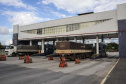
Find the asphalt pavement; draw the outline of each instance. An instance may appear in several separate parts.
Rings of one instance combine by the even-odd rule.
[[[104,83],[107,84],[126,84],[126,58],[120,58],[119,62],[118,63],[112,71],[109,76],[106,82]]]
[[[68,65],[68,67],[59,67],[59,65],[60,61],[58,57],[54,57],[54,60],[50,60],[50,61],[44,56],[39,56],[31,57],[33,61],[33,63],[25,64],[23,60],[19,60],[19,58],[17,57],[7,57],[7,61],[0,61],[0,84],[100,84],[101,82],[112,67],[116,62],[118,58],[112,56],[116,56],[119,54],[117,53],[109,53],[107,58],[94,59],[94,60],[89,59],[89,58],[79,60],[82,62],[79,64],[75,64],[75,62],[73,61],[67,61]]]

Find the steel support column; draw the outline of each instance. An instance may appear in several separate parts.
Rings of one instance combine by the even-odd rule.
[[[59,42],[59,39],[57,37],[56,41]]]
[[[85,42],[85,40],[83,36],[82,41],[83,39],[83,45]]]
[[[32,40],[30,40],[30,46],[32,46]]]
[[[55,40],[53,40],[53,51],[55,48]]]
[[[74,37],[74,42],[77,42],[77,37]]]
[[[97,34],[96,39],[96,54],[99,54],[99,38]]]
[[[44,40],[42,40],[41,43],[41,53],[44,53]]]
[[[104,38],[102,34],[101,40],[102,44],[104,42]]]

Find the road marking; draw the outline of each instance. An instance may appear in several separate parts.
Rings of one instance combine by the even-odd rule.
[[[117,64],[120,59],[120,57],[115,64],[108,73],[105,77],[100,84],[104,84],[110,74]]]

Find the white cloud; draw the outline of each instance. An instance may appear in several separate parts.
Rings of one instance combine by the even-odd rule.
[[[25,8],[28,10],[36,10],[36,7],[33,7],[29,5]]]
[[[57,17],[62,18],[71,17],[64,14],[57,12],[53,12],[55,11],[51,12],[52,13],[56,15]]]
[[[42,3],[44,4],[48,4],[53,3],[58,9],[62,9],[67,11],[71,13],[75,13],[78,12],[76,13],[80,12],[84,12],[85,11],[86,13],[88,7],[89,10],[89,7],[91,11],[92,10],[94,6],[97,2],[94,2],[94,0],[71,0],[73,1],[67,0],[59,0],[61,1],[57,0],[43,0]]]
[[[22,7],[27,9],[28,10],[36,10],[36,8],[29,5],[23,3],[22,0],[0,0],[0,3],[4,5],[17,7]]]
[[[6,28],[8,27],[0,26],[0,35],[8,35],[12,34],[13,30],[11,29]]]
[[[52,3],[53,4],[59,9],[62,9],[68,11],[70,13],[80,13],[94,11],[95,12],[99,12],[111,10],[115,9],[117,4],[119,4],[126,3],[126,0],[71,0],[73,1],[67,0],[42,0],[42,4],[46,4],[47,5]]]
[[[115,0],[99,0],[99,4],[100,3],[97,7],[94,8],[94,12],[99,12],[111,10],[116,9],[117,3],[117,1]]]
[[[0,4],[1,3],[5,5],[11,6],[22,7],[26,7],[26,5],[20,0],[0,0]]]
[[[9,39],[5,41],[5,45],[9,45],[12,44],[12,39]]]
[[[38,17],[36,13],[34,12],[17,12],[7,11],[2,14],[6,15],[5,14],[10,16],[9,21],[13,23],[13,25],[17,24],[22,25],[26,25],[35,23],[40,22],[51,20],[52,19],[46,18],[42,18]]]
[[[6,36],[2,36],[4,37],[4,39],[0,39],[0,41],[2,44],[3,45],[8,45],[12,44],[12,39]]]
[[[126,0],[117,0],[117,3],[120,4],[126,3]]]
[[[11,40],[12,36],[13,29],[10,29],[4,26],[0,26],[0,39],[1,37],[0,41],[2,44],[3,45],[9,45],[9,43],[12,43],[12,38]]]

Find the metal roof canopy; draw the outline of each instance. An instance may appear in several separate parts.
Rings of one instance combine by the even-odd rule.
[[[26,41],[32,40],[33,41],[41,41],[43,39],[46,41],[56,41],[56,39],[63,40],[68,40],[66,39],[71,40],[73,40],[75,36],[77,39],[78,40],[82,40],[83,38],[86,39],[96,39],[96,37],[98,35],[100,40],[102,37],[105,38],[118,38],[118,33],[111,33],[109,34],[102,34],[89,35],[84,35],[70,36],[63,36],[50,38],[41,38],[35,39],[37,38],[33,39],[33,38],[25,40],[27,39],[24,40]]]

